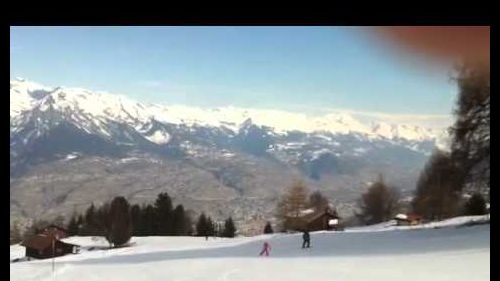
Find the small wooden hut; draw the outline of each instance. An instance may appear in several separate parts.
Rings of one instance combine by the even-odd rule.
[[[26,248],[26,256],[34,258],[41,259],[56,257],[72,253],[77,253],[79,249],[79,246],[61,241],[56,239],[54,235],[38,234],[25,240],[20,244]]]

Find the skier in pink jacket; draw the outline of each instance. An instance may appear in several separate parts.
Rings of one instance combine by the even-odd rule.
[[[270,253],[271,248],[270,244],[266,241],[267,242],[264,242],[262,251],[261,251],[259,255],[262,256],[264,254],[266,255],[264,256],[269,256],[269,251]]]

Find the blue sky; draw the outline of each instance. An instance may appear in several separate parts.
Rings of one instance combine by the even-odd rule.
[[[457,89],[450,80],[451,67],[423,64],[420,57],[407,57],[381,40],[374,40],[364,29],[351,27],[70,27],[11,27],[10,78],[21,77],[51,86],[73,86],[122,94],[141,101],[210,107],[231,105],[241,107],[268,108],[310,112],[327,111],[331,109],[346,109],[365,112],[381,112],[395,114],[447,115],[451,113]]]

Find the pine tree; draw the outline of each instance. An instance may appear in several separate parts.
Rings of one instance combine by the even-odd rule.
[[[131,207],[131,217],[133,228],[133,235],[136,236],[143,236],[144,231],[142,222],[142,218],[141,209],[139,205],[135,204]]]
[[[74,212],[67,226],[68,235],[71,236],[73,236],[78,235],[79,229],[77,218],[77,214],[75,213]]]
[[[233,238],[235,235],[236,229],[233,221],[231,217],[229,217],[225,222],[224,224],[223,237]]]
[[[474,193],[465,204],[465,215],[483,215],[487,213],[486,202],[483,196],[479,193]]]
[[[100,236],[105,236],[108,231],[109,231],[110,219],[109,215],[110,213],[110,207],[111,207],[109,202],[106,202],[106,203],[100,206],[95,212],[93,221],[94,227],[94,231],[93,235]]]
[[[174,209],[173,214],[173,231],[174,235],[178,235],[179,236],[183,235],[187,235],[188,230],[187,223],[187,218],[184,209],[183,205],[179,205]]]
[[[77,220],[78,230],[76,235],[78,235],[82,236],[83,234],[84,220],[83,215],[79,214],[81,215],[78,215]]]
[[[185,210],[185,219],[184,224],[185,222],[186,235],[190,236],[195,234],[194,233],[193,222],[189,211],[187,210]]]
[[[156,210],[152,205],[148,204],[141,211],[144,235],[147,236],[155,235],[159,235],[156,220]]]
[[[92,203],[86,211],[83,220],[84,223],[82,229],[82,235],[88,235],[93,236],[91,235],[96,235],[97,231],[96,226],[96,222],[95,220],[96,216],[95,212],[96,212],[94,204]]]
[[[207,236],[215,236],[215,224],[211,217],[209,215],[207,218],[207,224],[206,222],[207,230]]]
[[[173,210],[172,201],[169,195],[165,192],[166,193],[160,193],[157,198],[154,205],[156,212],[156,219],[158,235],[162,235],[164,236],[169,235],[173,235]]]
[[[199,217],[196,224],[196,235],[199,236],[208,236],[209,230],[207,218],[205,214],[203,212]]]
[[[270,222],[267,222],[264,228],[264,229],[263,233],[266,234],[272,234],[274,231],[273,230]]]
[[[131,237],[133,229],[132,228],[132,224],[130,216],[130,209],[128,201],[123,197],[115,197],[111,203],[107,217],[106,237],[109,243],[115,247],[118,247],[128,242]]]

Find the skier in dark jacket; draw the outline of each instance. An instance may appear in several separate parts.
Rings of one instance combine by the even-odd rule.
[[[310,248],[310,235],[308,231],[306,229],[303,233],[303,237],[302,235],[303,241],[302,248],[306,248],[304,247]]]

